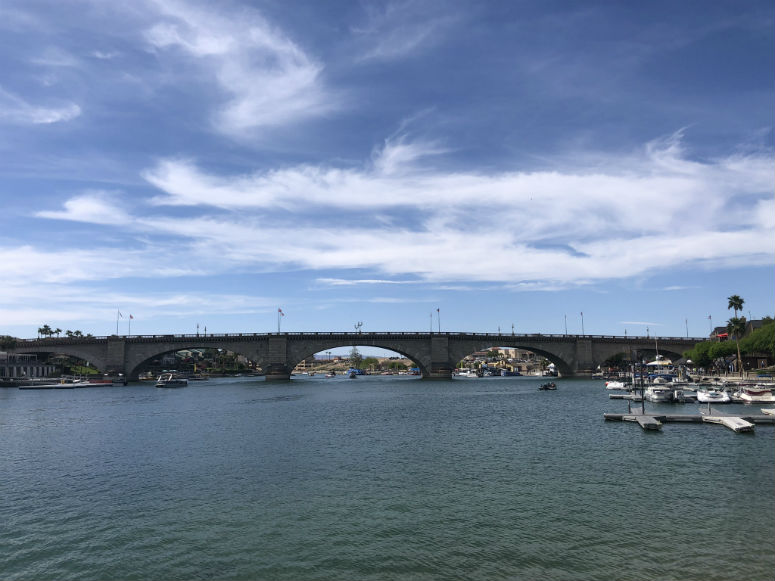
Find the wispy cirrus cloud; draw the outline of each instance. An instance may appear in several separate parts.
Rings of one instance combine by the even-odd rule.
[[[356,60],[363,61],[387,61],[401,59],[438,41],[456,20],[449,3],[421,2],[414,0],[405,0],[381,5],[365,5],[366,19],[361,25],[350,28],[361,49]]]
[[[327,93],[321,81],[322,65],[316,62],[280,30],[272,26],[257,11],[246,9],[227,15],[223,12],[172,0],[156,0],[152,2],[162,19],[147,30],[145,35],[147,42],[163,55],[176,48],[196,61],[216,82],[227,97],[214,116],[213,121],[215,129],[231,135],[240,136],[252,130],[283,125],[321,114],[335,106],[333,96]]]
[[[45,125],[69,121],[81,115],[81,108],[75,103],[67,102],[54,106],[34,105],[23,98],[4,90],[0,86],[0,122],[4,121],[10,123],[20,124]]]
[[[120,193],[104,191],[88,191],[64,202],[64,210],[55,211],[51,210],[38,211],[35,215],[42,218],[83,222],[99,224],[122,223],[126,222],[130,215],[115,201]]]
[[[164,194],[152,200],[153,215],[138,215],[130,222],[138,235],[180,238],[202,264],[217,264],[226,269],[368,269],[387,276],[344,282],[344,278],[327,280],[329,285],[396,284],[381,281],[410,276],[419,281],[442,283],[498,282],[511,285],[514,290],[544,290],[638,276],[680,266],[758,265],[771,258],[775,220],[773,216],[771,163],[766,156],[733,157],[704,162],[686,159],[675,138],[646,146],[640,156],[608,157],[605,172],[570,168],[564,171],[505,172],[485,174],[424,171],[410,161],[386,175],[372,162],[359,169],[301,166],[250,175],[224,176],[206,172],[190,161],[164,160],[144,176]],[[96,217],[108,211],[94,197],[74,200],[64,213],[46,212],[41,217],[76,219],[79,212]],[[170,216],[166,207],[179,205],[202,209],[207,215]],[[390,213],[395,220],[372,219],[374,212]],[[335,225],[330,223],[331,211],[338,213]]]

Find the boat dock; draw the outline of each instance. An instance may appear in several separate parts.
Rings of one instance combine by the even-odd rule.
[[[699,414],[683,414],[641,413],[637,411],[631,411],[627,413],[604,413],[604,420],[609,421],[625,421],[636,422],[645,430],[660,430],[663,423],[711,423],[723,425],[736,432],[753,431],[755,424],[775,424],[775,416],[764,414],[741,414],[737,415],[720,412],[711,408],[710,411]]]

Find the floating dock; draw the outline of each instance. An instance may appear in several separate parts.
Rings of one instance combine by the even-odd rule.
[[[627,421],[636,422],[645,430],[659,430],[663,423],[681,422],[686,423],[713,423],[723,425],[736,432],[753,431],[755,424],[775,424],[775,415],[759,414],[726,414],[711,408],[710,413],[696,414],[676,414],[648,413],[642,414],[638,411],[631,411],[627,413],[604,413],[604,420],[609,421]]]

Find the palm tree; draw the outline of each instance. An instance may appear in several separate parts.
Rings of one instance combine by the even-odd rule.
[[[59,337],[61,332],[62,332],[61,328],[57,328],[53,330],[52,333],[57,335],[57,337]]]
[[[41,336],[49,337],[53,334],[53,330],[51,328],[48,324],[45,324],[38,330]]]
[[[71,338],[75,335],[74,334],[73,331],[72,331],[68,329],[68,330],[65,331],[66,337]]]
[[[728,309],[733,309],[735,314],[735,318],[737,318],[738,311],[742,311],[743,307],[745,301],[738,295],[733,295],[728,298]]]
[[[727,324],[727,330],[730,335],[734,335],[737,348],[737,360],[741,378],[743,374],[743,366],[739,343],[739,337],[745,331],[746,321],[745,317],[732,317]]]

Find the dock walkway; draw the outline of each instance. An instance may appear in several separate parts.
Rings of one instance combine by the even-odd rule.
[[[604,413],[604,420],[609,421],[626,421],[637,422],[644,430],[659,430],[663,423],[714,423],[723,425],[736,432],[752,431],[755,424],[775,424],[775,416],[764,414],[727,414],[711,408],[710,413],[696,414],[684,414],[642,413],[633,410],[628,413]]]

